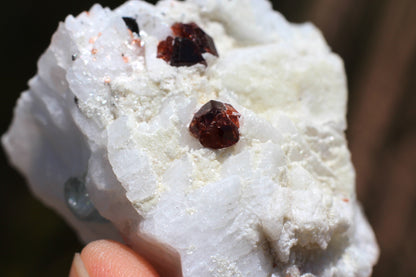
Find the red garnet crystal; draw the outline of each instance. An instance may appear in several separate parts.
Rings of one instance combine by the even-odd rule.
[[[218,57],[218,54],[213,39],[194,23],[185,24],[183,23],[174,23],[171,28],[175,37],[169,36],[164,40],[159,42],[157,49],[157,58],[161,58],[173,66],[191,66],[198,63],[206,65],[206,62],[202,56],[202,53],[208,52]]]
[[[171,28],[175,36],[189,39],[193,41],[198,47],[201,53],[207,52],[218,57],[218,53],[212,38],[207,34],[195,23],[192,22],[188,24],[180,23],[174,23]]]
[[[231,146],[238,142],[239,138],[239,118],[241,115],[231,106],[232,105],[213,100],[211,100],[203,105],[195,114],[189,127],[191,134],[196,138],[198,138],[201,144],[206,147],[215,149],[219,149]]]

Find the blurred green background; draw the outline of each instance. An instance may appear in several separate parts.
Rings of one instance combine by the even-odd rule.
[[[344,59],[347,73],[350,93],[348,121],[349,125],[348,138],[357,172],[357,191],[366,213],[375,230],[382,252],[380,260],[372,276],[416,276],[416,52],[416,1],[412,0],[282,0],[273,2],[274,7],[285,15],[290,21],[297,22],[311,21],[319,27],[333,50]],[[83,247],[73,232],[57,215],[32,197],[22,177],[8,165],[4,152],[0,151],[0,168],[3,179],[0,197],[0,208],[3,222],[0,229],[1,258],[0,263],[0,276],[66,276],[74,253]],[[0,16],[1,28],[1,102],[0,133],[4,133],[9,126],[15,102],[21,92],[27,88],[27,81],[36,73],[36,61],[49,44],[50,38],[57,26],[68,14],[77,14],[90,8],[94,2],[90,0],[60,1],[45,0],[41,1],[24,0],[3,2]],[[114,8],[124,1],[102,0],[100,4]]]

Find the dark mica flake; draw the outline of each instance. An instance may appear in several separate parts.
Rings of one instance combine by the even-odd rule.
[[[175,37],[169,36],[164,40],[159,42],[157,52],[157,58],[161,58],[173,66],[191,66],[198,63],[206,65],[206,61],[201,54],[206,52],[216,56],[218,55],[213,39],[194,23],[185,24],[183,23],[174,23],[171,28]]]
[[[127,27],[130,31],[139,35],[140,30],[136,20],[134,18],[128,17],[122,17],[122,18],[125,23]]]
[[[202,106],[199,111],[196,112],[190,124],[189,129],[192,135],[199,140],[202,145],[209,148],[218,149],[229,147],[238,142],[239,138],[239,117],[241,116],[231,105],[217,101],[211,100]]]

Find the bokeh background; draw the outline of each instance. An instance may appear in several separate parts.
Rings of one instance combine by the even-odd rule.
[[[279,0],[273,2],[274,8],[282,12],[290,21],[297,22],[311,21],[321,29],[331,48],[343,58],[348,76],[349,91],[348,130],[347,135],[357,173],[357,192],[370,222],[374,228],[381,248],[381,257],[374,271],[374,277],[395,276],[416,276],[416,0]],[[1,214],[0,243],[1,249],[0,276],[66,276],[74,253],[83,247],[73,232],[57,215],[32,197],[22,177],[8,165],[4,152],[0,150],[0,166],[2,181],[0,192],[0,210]],[[54,31],[67,14],[77,14],[91,7],[95,0],[58,1],[54,0],[3,1],[0,19],[1,34],[0,53],[1,70],[0,79],[1,100],[0,133],[4,133],[10,123],[13,107],[21,91],[27,89],[27,81],[36,73],[36,61],[47,46]],[[100,4],[113,8],[121,4],[122,0],[101,0]]]

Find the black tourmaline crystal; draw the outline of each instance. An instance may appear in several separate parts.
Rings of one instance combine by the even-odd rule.
[[[130,31],[139,35],[140,30],[136,20],[134,18],[128,17],[122,17],[122,18],[125,23],[127,27]]]

